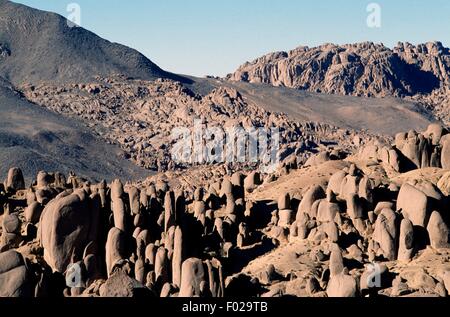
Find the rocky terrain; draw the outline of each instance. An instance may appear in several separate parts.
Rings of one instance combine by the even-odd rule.
[[[11,168],[0,192],[2,200],[0,274],[2,296],[195,296],[208,297],[237,296],[304,296],[325,297],[386,296],[447,296],[450,289],[449,243],[450,143],[448,131],[435,123],[422,133],[412,132],[398,134],[392,144],[373,140],[345,158],[336,158],[323,151],[301,165],[293,160],[280,166],[274,173],[264,174],[256,171],[230,173],[222,177],[212,174],[203,186],[166,181],[163,175],[155,176],[144,184],[124,184],[119,180],[95,184],[84,181],[73,174],[39,172],[34,183],[28,187],[19,168]]]
[[[450,57],[448,49],[436,42],[417,46],[402,44],[393,49],[370,43],[341,46],[329,45],[271,54],[241,67],[227,79],[186,77],[168,73],[136,51],[104,40],[81,28],[70,28],[62,17],[0,0],[0,176],[4,182],[0,184],[0,297],[336,297],[446,297],[450,295],[450,136],[448,94]],[[199,161],[192,152],[186,161],[176,160],[177,139],[172,132],[180,128],[195,136],[196,125],[205,128],[279,129],[279,146],[275,146],[277,161],[268,167],[260,161],[247,158],[239,162]],[[250,149],[251,138],[244,140],[243,148]],[[207,148],[208,155],[218,150]]]
[[[234,73],[226,77],[232,81],[241,81],[253,83],[265,83],[277,86],[287,87],[321,93],[376,97],[392,96],[421,101],[432,107],[439,119],[444,119],[447,125],[450,119],[448,115],[448,91],[450,83],[449,73],[450,69],[450,51],[439,42],[432,42],[415,46],[408,43],[400,43],[393,49],[388,48],[381,44],[367,43],[340,45],[328,44],[314,48],[300,47],[288,52],[278,52],[269,54],[243,65]]]
[[[66,85],[27,85],[20,88],[27,99],[47,109],[66,116],[82,120],[93,131],[110,143],[119,144],[125,152],[127,157],[140,166],[151,170],[162,171],[188,167],[184,165],[179,166],[171,159],[171,150],[176,140],[170,138],[174,128],[185,127],[193,130],[195,120],[202,120],[205,127],[240,127],[247,129],[252,127],[269,129],[274,126],[281,130],[283,142],[280,154],[282,160],[295,151],[303,152],[300,158],[304,162],[310,154],[329,144],[341,151],[348,151],[354,148],[353,138],[359,133],[363,138],[371,134],[344,129],[321,123],[296,121],[281,113],[267,111],[250,101],[243,98],[239,92],[230,87],[218,87],[205,96],[194,93],[180,83],[169,80],[148,81],[127,79],[120,77],[97,78],[97,83]]]
[[[56,170],[66,173],[73,171],[86,178],[100,180],[104,178],[111,180],[118,176],[127,179],[133,179],[148,172],[125,160],[123,151],[119,147],[107,144],[95,135],[92,131],[76,120],[65,118],[35,105],[26,100],[23,95],[8,83],[0,79],[0,174],[2,178],[6,175],[10,167],[8,162],[13,162],[22,168],[25,178],[30,182],[41,169]]]

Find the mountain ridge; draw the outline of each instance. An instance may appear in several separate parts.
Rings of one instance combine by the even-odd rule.
[[[1,0],[0,5],[0,66],[0,74],[16,86],[25,82],[34,83],[45,81],[54,82],[82,82],[98,76],[108,76],[117,74],[150,80],[158,78],[168,78],[184,82],[189,82],[187,78],[164,71],[158,66],[138,51],[119,44],[108,41],[81,27],[70,27],[66,18],[54,13],[39,10],[5,0]]]
[[[270,53],[242,65],[233,73],[227,76],[227,80],[255,83],[262,83],[323,93],[374,97],[382,97],[390,95],[397,97],[420,95],[427,95],[438,89],[450,86],[450,51],[439,42],[430,42],[425,44],[413,45],[409,43],[400,43],[392,49],[380,44],[376,44],[372,42],[341,45],[327,44],[311,48],[302,46],[287,52],[278,52]]]

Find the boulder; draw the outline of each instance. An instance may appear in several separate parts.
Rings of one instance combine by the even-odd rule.
[[[338,203],[336,203],[336,194],[329,188],[328,187],[326,194],[326,199],[320,200],[317,211],[317,220],[320,222],[333,222],[337,214],[340,213],[340,208]]]
[[[344,273],[339,274],[331,277],[327,287],[326,294],[327,292],[328,297],[335,298],[345,298],[356,297],[358,289],[357,288],[357,283],[354,277]]]
[[[33,296],[33,289],[30,281],[32,277],[25,263],[23,256],[19,253],[13,250],[0,253],[0,297],[29,297]]]
[[[448,172],[442,176],[438,182],[437,186],[444,195],[449,196],[450,196],[450,172]]]
[[[17,214],[9,214],[3,216],[2,226],[3,232],[16,234],[20,234],[21,224],[21,223]]]
[[[281,194],[278,200],[278,209],[281,210],[290,209],[290,197],[289,193],[283,193],[285,194]]]
[[[132,186],[129,190],[128,195],[129,195],[130,209],[131,213],[134,215],[138,215],[140,212],[140,193],[138,189],[136,187]]]
[[[332,277],[343,273],[345,267],[344,266],[342,253],[338,245],[337,244],[333,244],[331,248],[330,263],[329,267],[330,271],[330,276]]]
[[[176,227],[175,231],[174,240],[174,246],[172,262],[172,284],[178,287],[180,287],[181,281],[181,272],[184,255],[183,252],[183,235],[182,230],[180,227]]]
[[[73,193],[65,192],[61,193],[46,206],[41,216],[40,226],[39,230],[41,243],[44,249],[44,259],[53,270],[62,273],[66,270],[72,256],[76,256],[80,258],[85,247],[89,242],[90,227],[94,217],[98,210],[90,210],[89,205],[90,199],[83,190],[77,190]]]
[[[429,125],[427,129],[423,134],[425,137],[431,139],[431,143],[435,146],[439,145],[439,143],[445,131],[442,125],[438,123],[434,123]]]
[[[407,261],[411,260],[414,255],[414,230],[412,222],[407,219],[403,219],[401,223],[400,231],[399,242],[398,261]]]
[[[100,296],[110,298],[115,297],[119,298],[136,297],[140,296],[145,290],[143,285],[138,281],[129,277],[123,270],[119,270],[110,276],[106,282],[100,289]]]
[[[283,227],[288,227],[293,223],[294,219],[294,213],[292,210],[286,209],[282,209],[284,210],[280,210],[278,214],[279,216],[278,226]]]
[[[332,191],[336,196],[339,196],[341,193],[341,187],[342,183],[345,178],[347,174],[345,171],[339,171],[334,174],[331,177],[328,184],[328,189]]]
[[[402,211],[405,217],[409,219],[413,224],[415,226],[419,226],[425,228],[427,227],[430,212],[429,207],[430,209],[428,198],[423,192],[414,187],[409,184],[404,184],[401,188],[398,196],[397,203],[397,209]]]
[[[346,198],[347,206],[347,213],[350,217],[352,220],[365,218],[364,217],[364,207],[360,199],[357,194],[349,193]]]
[[[356,174],[356,169],[355,165],[352,164],[349,169],[349,173],[343,180],[341,186],[340,192],[340,196],[344,199],[350,195],[351,194],[358,194],[359,188],[359,183],[360,179]]]
[[[33,224],[37,224],[39,221],[43,210],[42,206],[38,203],[36,202],[32,202],[25,210],[24,214],[25,214],[26,221]]]
[[[162,247],[159,247],[156,253],[155,260],[155,274],[156,280],[161,286],[165,283],[169,282],[169,275],[170,271],[169,265],[168,250],[165,248],[161,246]]]
[[[436,249],[445,248],[450,248],[449,241],[449,229],[447,225],[444,221],[440,213],[436,211],[434,211],[431,216],[428,224],[427,229],[429,235],[431,246]]]
[[[111,199],[114,200],[118,198],[122,198],[124,194],[124,191],[122,182],[118,179],[117,179],[113,181],[111,185]]]
[[[321,186],[313,186],[309,188],[309,189],[305,194],[299,205],[297,215],[300,215],[304,213],[311,215],[311,210],[313,205],[317,200],[324,199],[326,196],[324,191]]]
[[[125,204],[122,198],[116,197],[117,198],[112,198],[111,208],[113,213],[114,226],[122,231],[126,232],[127,230],[127,218],[126,213]]]
[[[176,224],[175,219],[175,195],[173,191],[167,191],[164,200],[164,231],[166,232],[168,231],[170,227],[174,226]]]
[[[119,261],[127,258],[126,241],[126,237],[124,232],[118,228],[114,227],[115,228],[111,228],[108,234],[106,245],[106,261],[107,273],[109,277],[113,272],[114,267]]]
[[[142,258],[138,258],[138,259],[135,264],[135,277],[138,282],[142,284],[144,284],[146,279],[146,273],[145,264],[145,260]]]
[[[441,156],[441,164],[443,169],[450,170],[450,134],[443,137],[442,136],[441,143],[442,147]]]
[[[40,189],[46,188],[48,187],[50,182],[48,173],[44,171],[39,171],[37,175],[37,188]]]
[[[181,279],[181,283],[179,297],[197,297],[202,295],[201,288],[201,284],[206,281],[206,277],[203,263],[200,259],[196,258],[189,258],[183,262],[182,268]]]
[[[396,216],[395,212],[389,209],[384,209],[379,216],[375,224],[373,236],[372,235],[373,240],[379,244],[381,251],[382,255],[387,259],[391,261],[395,260],[397,256],[397,232]]]
[[[255,172],[251,172],[244,180],[244,187],[245,191],[250,192],[251,192],[257,188],[261,183],[260,175],[258,172],[254,171]]]
[[[25,189],[25,183],[24,178],[22,172],[19,168],[15,167],[9,170],[5,186],[7,190],[11,190],[16,191]]]

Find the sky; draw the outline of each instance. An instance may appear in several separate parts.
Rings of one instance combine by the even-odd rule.
[[[68,4],[77,3],[80,9],[80,25],[106,39],[129,46],[138,50],[164,69],[181,74],[200,76],[210,75],[223,76],[236,70],[239,65],[273,51],[285,51],[301,46],[315,46],[327,43],[343,44],[366,41],[380,42],[392,48],[398,41],[407,41],[414,44],[440,40],[446,46],[450,46],[450,1],[446,0],[246,0],[71,0],[13,0],[20,3],[43,10],[55,12],[67,17],[75,12],[68,12]],[[375,7],[367,8],[370,3],[377,3]]]

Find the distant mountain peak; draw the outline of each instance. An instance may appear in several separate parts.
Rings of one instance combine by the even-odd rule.
[[[57,14],[38,10],[19,4],[4,0],[0,0],[0,75],[17,85],[27,82],[86,82],[97,76],[106,76],[117,74],[143,79],[170,78],[182,81],[186,79],[179,76],[166,72],[136,50],[103,39],[91,32],[80,27],[70,27],[67,19]]]
[[[253,83],[263,83],[316,92],[335,94],[363,96],[376,96],[380,97],[390,95],[398,97],[420,95],[427,95],[440,88],[450,86],[450,56],[449,49],[443,46],[442,42],[430,42],[423,44],[415,45],[408,43],[400,43],[392,49],[385,46],[381,43],[363,42],[354,44],[338,45],[329,43],[312,48],[301,46],[288,52],[277,52],[269,54],[243,65],[234,73],[226,77],[232,81],[241,81]]]

